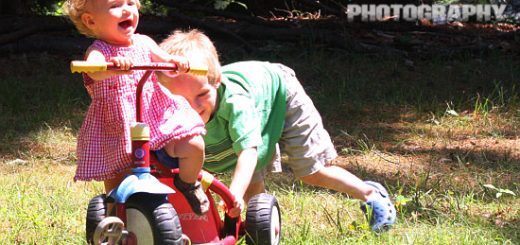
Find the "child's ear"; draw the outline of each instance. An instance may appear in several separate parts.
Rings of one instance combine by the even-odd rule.
[[[213,85],[216,89],[219,88],[219,87],[221,83],[221,78],[219,75],[216,79],[216,80],[213,84]]]
[[[92,14],[88,13],[84,13],[81,15],[81,19],[83,23],[87,28],[92,29],[94,29],[93,28],[95,24],[94,19]]]

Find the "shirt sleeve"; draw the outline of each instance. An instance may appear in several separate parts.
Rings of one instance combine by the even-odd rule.
[[[255,107],[255,103],[251,96],[246,94],[235,94],[227,100],[230,105],[229,117],[228,122],[229,134],[233,143],[232,145],[233,149],[237,154],[243,150],[249,148],[260,146],[262,143],[261,130],[261,126],[259,114]]]

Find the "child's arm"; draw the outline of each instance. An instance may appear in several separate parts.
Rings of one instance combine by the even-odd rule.
[[[230,191],[234,196],[236,200],[234,207],[228,210],[228,214],[232,217],[236,217],[240,214],[244,207],[244,202],[243,198],[246,191],[249,186],[252,177],[256,167],[257,161],[258,156],[256,148],[247,148],[240,152],[238,155],[237,165],[233,174],[232,181],[230,187]]]
[[[132,66],[132,62],[130,59],[123,57],[112,57],[108,60],[123,70],[113,70],[98,72],[86,73],[89,77],[96,81],[104,80],[112,76],[132,73],[128,69]],[[98,49],[93,49],[88,52],[86,57],[86,61],[101,63],[106,62],[106,58]]]
[[[150,49],[152,56],[152,61],[155,62],[166,62],[176,64],[178,68],[178,71],[183,73],[188,71],[190,67],[188,59],[186,57],[173,55],[168,54],[167,52],[163,50],[152,40],[150,44]]]

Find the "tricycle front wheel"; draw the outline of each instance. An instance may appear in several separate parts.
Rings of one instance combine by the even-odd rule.
[[[246,235],[247,244],[276,245],[280,243],[281,233],[281,219],[279,206],[275,197],[265,193],[257,194],[249,201],[247,209],[245,225],[247,234]]]
[[[184,243],[180,221],[174,208],[163,195],[154,195],[143,193],[136,193],[126,201],[126,227],[129,234],[137,240],[137,244],[148,244],[152,245],[157,244],[165,244],[179,245]]]

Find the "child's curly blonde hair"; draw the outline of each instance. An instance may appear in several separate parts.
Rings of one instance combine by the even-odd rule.
[[[175,30],[169,37],[162,41],[162,42],[159,46],[168,53],[172,55],[177,55],[189,57],[192,56],[198,56],[208,66],[208,73],[207,75],[209,84],[215,85],[216,83],[220,82],[221,72],[221,67],[216,49],[212,41],[202,32],[196,29],[192,29],[192,30],[185,32],[181,30]]]
[[[77,29],[80,33],[90,37],[95,37],[94,33],[83,23],[82,19],[82,15],[92,8],[92,4],[96,4],[93,2],[96,0],[66,0],[63,6],[63,11],[67,14]],[[137,7],[140,8],[140,1],[136,0]]]

